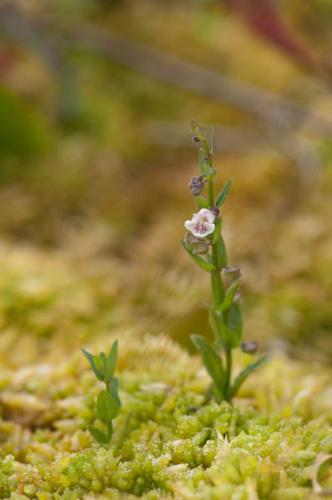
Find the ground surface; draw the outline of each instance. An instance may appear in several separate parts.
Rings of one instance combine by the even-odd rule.
[[[7,244],[2,246],[1,256],[2,264],[0,301],[3,329],[1,340],[1,455],[0,490],[2,498],[23,499],[129,498],[134,494],[150,499],[174,497],[180,499],[270,499],[290,500],[315,498],[312,484],[313,466],[320,456],[332,452],[332,412],[331,371],[319,364],[292,361],[284,354],[272,354],[272,361],[245,384],[233,406],[204,402],[208,379],[197,358],[191,357],[166,336],[150,336],[123,324],[128,313],[117,299],[118,288],[116,270],[111,262],[91,266],[62,252],[46,252]],[[120,345],[119,371],[123,409],[116,421],[114,439],[108,449],[94,443],[86,427],[94,419],[92,401],[99,388],[78,348],[83,345],[95,350],[108,348],[116,337]],[[331,469],[328,462],[319,469],[319,479],[325,487],[332,484]],[[237,368],[248,362],[249,358],[237,356]]]

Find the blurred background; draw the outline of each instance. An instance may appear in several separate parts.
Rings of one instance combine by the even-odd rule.
[[[182,250],[183,222],[195,211],[187,181],[197,173],[197,148],[191,141],[190,122],[192,118],[203,124],[214,141],[218,184],[234,176],[233,191],[223,210],[226,240],[231,264],[240,265],[244,278],[245,337],[258,340],[265,348],[285,351],[294,356],[330,361],[332,354],[332,4],[331,0],[201,0],[165,1],[151,0],[1,0],[0,11],[0,358],[11,365],[20,365],[103,336],[112,331],[169,335],[188,349],[190,333],[208,333],[206,302],[209,295],[209,278],[196,268]]]

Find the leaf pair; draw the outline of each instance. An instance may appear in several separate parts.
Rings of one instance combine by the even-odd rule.
[[[89,430],[92,436],[101,444],[108,444],[112,438],[113,432],[113,421],[118,415],[121,408],[121,404],[118,391],[119,391],[119,382],[117,378],[113,378],[111,382],[107,387],[106,390],[101,391],[97,398],[96,407],[96,416],[104,425],[106,432],[103,432],[100,428],[90,425]]]
[[[94,355],[83,349],[82,350],[98,380],[105,382],[105,389],[99,393],[96,404],[96,417],[102,424],[105,429],[105,432],[97,426],[90,426],[89,430],[92,436],[101,444],[108,444],[112,438],[113,430],[113,421],[118,415],[120,411],[121,405],[119,394],[119,382],[118,378],[114,377],[117,359],[117,354],[118,344],[115,340],[108,356],[102,352],[98,355]]]
[[[205,367],[213,382],[213,390],[218,401],[226,400],[231,401],[250,374],[263,365],[269,360],[268,356],[263,356],[254,362],[250,364],[243,370],[240,373],[235,379],[234,383],[229,386],[231,387],[226,387],[226,374],[223,366],[223,362],[221,357],[205,338],[199,335],[192,335],[191,338],[195,346],[201,355]]]
[[[102,422],[106,423],[112,420],[117,417],[120,411],[121,405],[120,400],[118,394],[118,388],[119,386],[118,379],[113,379],[112,384],[115,385],[116,383],[113,394],[107,389],[102,391],[99,395],[97,400],[96,409],[96,415]]]
[[[100,380],[106,383],[110,382],[114,375],[117,358],[118,343],[119,342],[115,341],[112,346],[111,351],[107,357],[103,352],[98,355],[94,355],[90,353],[84,349],[81,350],[88,361],[96,376]]]

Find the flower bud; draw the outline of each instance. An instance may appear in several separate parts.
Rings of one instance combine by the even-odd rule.
[[[237,267],[232,267],[228,266],[224,268],[224,272],[227,273],[241,273],[240,271],[240,267],[236,266]]]
[[[241,343],[241,348],[244,353],[250,354],[254,354],[257,352],[258,348],[258,342],[256,341],[245,341]]]
[[[210,208],[210,210],[214,215],[216,219],[218,216],[220,211],[219,210],[217,207],[214,207]]]
[[[195,196],[199,196],[204,188],[204,178],[201,174],[201,176],[197,176],[193,177],[192,178],[189,184],[189,187],[192,195]]]

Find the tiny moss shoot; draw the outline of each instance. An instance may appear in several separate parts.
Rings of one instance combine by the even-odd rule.
[[[222,223],[221,208],[227,199],[232,187],[232,178],[228,179],[218,194],[215,195],[214,179],[216,172],[212,163],[212,152],[210,144],[203,130],[197,122],[192,122],[193,140],[199,144],[199,159],[200,175],[192,178],[189,185],[192,195],[196,198],[199,211],[193,215],[192,219],[185,222],[185,227],[188,232],[182,242],[185,249],[197,265],[211,275],[212,302],[210,309],[210,323],[215,339],[214,346],[200,335],[192,335],[192,341],[199,352],[205,367],[212,380],[212,388],[217,401],[231,401],[249,375],[268,360],[267,356],[263,356],[249,365],[233,380],[232,371],[233,350],[240,347],[247,353],[254,354],[257,349],[257,342],[242,342],[243,329],[240,302],[240,285],[241,279],[238,268],[229,268],[226,249],[222,234]]]
[[[103,351],[98,355],[94,355],[83,349],[83,353],[88,361],[97,379],[105,383],[105,389],[99,393],[96,403],[96,417],[102,424],[102,428],[90,425],[89,430],[92,436],[101,444],[109,444],[112,438],[113,432],[113,421],[119,414],[121,406],[119,395],[119,382],[118,378],[114,376],[116,365],[118,344],[115,340],[108,356]]]

